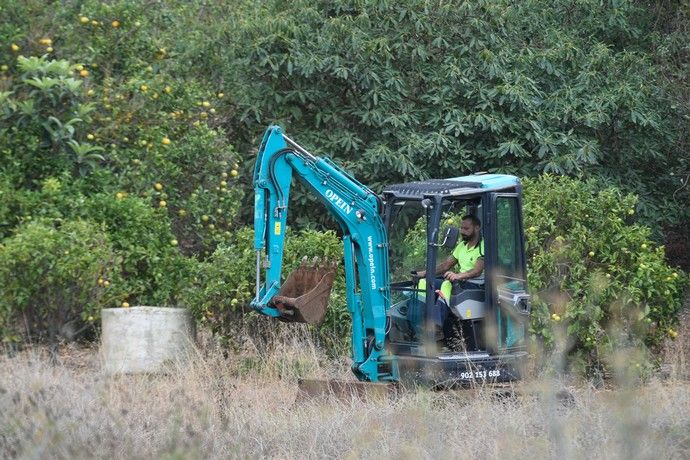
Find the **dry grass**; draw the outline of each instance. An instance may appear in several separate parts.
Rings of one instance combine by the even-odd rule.
[[[690,382],[679,379],[652,382],[645,386],[612,391],[545,381],[520,383],[515,394],[501,399],[488,389],[441,392],[410,388],[394,399],[365,401],[317,400],[296,404],[296,374],[316,377],[349,376],[345,365],[324,367],[319,364],[326,361],[303,338],[293,337],[294,342],[282,351],[259,354],[248,351],[226,358],[213,345],[203,345],[192,366],[178,368],[171,375],[110,377],[102,374],[96,350],[65,346],[55,365],[40,348],[12,357],[0,356],[0,458],[244,458],[248,457],[303,458],[343,457],[356,458],[688,458],[690,454]]]

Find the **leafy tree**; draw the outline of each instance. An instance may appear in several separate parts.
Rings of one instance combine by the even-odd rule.
[[[547,173],[599,178],[641,195],[640,213],[645,217],[675,221],[686,215],[682,196],[668,197],[687,165],[687,153],[678,143],[683,131],[687,131],[687,107],[675,106],[662,70],[655,64],[654,41],[644,36],[650,25],[644,22],[645,6],[631,2],[603,3],[591,0],[546,2],[535,0],[523,2],[491,1],[453,2],[354,0],[342,1],[252,3],[251,13],[238,7],[239,31],[229,35],[220,47],[228,50],[226,64],[216,70],[236,76],[233,92],[240,115],[236,130],[242,143],[256,144],[255,136],[270,122],[279,122],[307,147],[331,156],[376,190],[389,183],[432,177],[451,177],[478,170],[507,172],[525,176]],[[307,199],[303,191],[294,195],[297,203],[304,204]]]

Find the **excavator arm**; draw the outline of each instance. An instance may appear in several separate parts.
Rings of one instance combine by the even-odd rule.
[[[270,126],[265,133],[258,154],[254,172],[255,210],[254,218],[257,288],[252,307],[263,314],[274,317],[284,317],[288,313],[281,305],[281,280],[290,187],[293,175],[319,199],[340,225],[343,235],[347,306],[352,318],[352,345],[353,371],[360,380],[375,381],[398,380],[397,371],[385,349],[387,314],[390,304],[390,292],[387,235],[381,215],[379,197],[328,159],[314,156],[282,133],[278,126]]]

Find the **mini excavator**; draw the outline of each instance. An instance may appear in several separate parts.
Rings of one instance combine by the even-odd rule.
[[[522,219],[521,185],[517,178],[511,175],[479,173],[460,177],[420,181],[387,186],[379,196],[327,158],[313,155],[283,133],[279,126],[270,126],[264,134],[258,153],[253,178],[255,205],[256,295],[251,304],[260,313],[285,321],[318,324],[324,319],[335,274],[333,263],[304,263],[281,284],[289,195],[293,176],[318,198],[338,223],[342,231],[347,306],[352,322],[352,371],[360,382],[415,382],[432,384],[478,382],[505,382],[520,379],[527,359],[527,331],[530,313]],[[484,277],[469,289],[453,289],[448,300],[450,326],[443,329],[454,333],[451,348],[447,337],[439,340],[431,324],[431,312],[439,294],[435,290],[437,262],[449,255],[457,243],[459,220],[468,215],[476,216],[481,221],[481,236],[484,246]],[[425,271],[423,280],[415,274]]]

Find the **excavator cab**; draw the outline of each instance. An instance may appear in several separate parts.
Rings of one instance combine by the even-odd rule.
[[[521,187],[514,176],[481,174],[445,180],[434,180],[393,185],[384,190],[384,219],[388,230],[391,273],[391,306],[389,314],[388,348],[408,374],[444,379],[471,380],[482,377],[500,381],[518,379],[527,355],[526,339],[530,309],[527,288],[521,209]],[[445,293],[444,300],[450,313],[443,324],[441,337],[434,329],[433,312],[437,305],[442,278],[434,273],[438,264],[448,258],[458,243],[458,228],[465,216],[475,216],[480,222],[480,239],[483,250],[484,273],[460,286],[458,282],[452,284]],[[429,274],[421,279],[414,274],[423,270]]]

